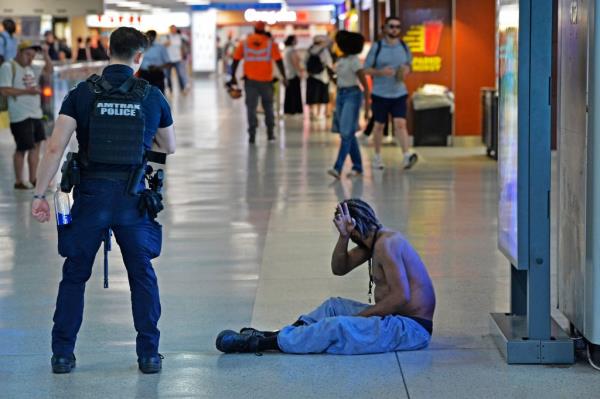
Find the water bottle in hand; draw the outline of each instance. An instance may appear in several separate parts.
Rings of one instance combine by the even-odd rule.
[[[63,192],[60,189],[55,192],[54,198],[55,214],[56,216],[57,226],[63,226],[67,225],[71,223],[71,212],[70,199],[68,194]]]

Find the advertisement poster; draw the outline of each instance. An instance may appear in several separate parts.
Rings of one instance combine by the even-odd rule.
[[[424,85],[432,83],[442,85],[450,88],[453,84],[452,0],[403,0],[400,9],[400,14],[402,29],[402,39],[411,51],[413,59],[412,66],[412,72],[408,77],[406,82],[409,92],[413,92]]]
[[[498,167],[499,179],[499,211],[498,228],[499,247],[515,266],[518,261],[518,194],[517,190],[518,184],[518,44],[519,22],[519,9],[518,0],[500,0],[498,10],[498,41],[499,81],[499,163]]]

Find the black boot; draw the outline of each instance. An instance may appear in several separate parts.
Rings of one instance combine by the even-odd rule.
[[[260,334],[257,332],[251,332],[242,334],[231,330],[224,330],[217,336],[216,343],[216,348],[223,353],[254,353],[258,351],[258,343]]]
[[[141,372],[145,374],[152,374],[160,372],[162,368],[162,360],[164,357],[160,354],[156,354],[158,355],[138,357],[138,366]]]
[[[72,369],[76,367],[76,358],[72,353],[70,356],[53,355],[51,359],[51,364],[53,373],[57,374],[61,374],[70,373]]]
[[[238,332],[241,334],[255,334],[260,337],[262,338],[266,338],[270,337],[275,336],[280,332],[278,331],[262,331],[249,327],[244,327]]]
[[[220,351],[226,353],[255,353],[270,350],[280,350],[277,343],[277,332],[262,332],[252,328],[243,328],[240,333],[230,330],[221,331],[216,340],[216,348]]]

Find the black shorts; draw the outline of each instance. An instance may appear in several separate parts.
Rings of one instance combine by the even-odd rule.
[[[46,138],[45,128],[41,119],[28,118],[20,122],[10,123],[10,129],[14,137],[16,145],[16,150],[20,152],[28,151],[34,148],[35,144],[44,141]]]
[[[393,118],[406,118],[407,110],[407,95],[396,98],[386,98],[372,95],[372,112],[374,120],[379,123],[386,123],[389,114],[391,114]]]
[[[312,77],[308,77],[307,81],[306,96],[306,104],[310,105],[319,104],[327,104],[329,101],[329,89],[328,84],[321,81]]]

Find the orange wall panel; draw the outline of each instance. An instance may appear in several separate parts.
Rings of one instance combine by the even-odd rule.
[[[480,135],[482,122],[480,91],[481,87],[495,87],[495,30],[496,0],[456,0],[456,5],[454,25],[455,33],[455,88],[455,135],[463,136],[468,135]]]

